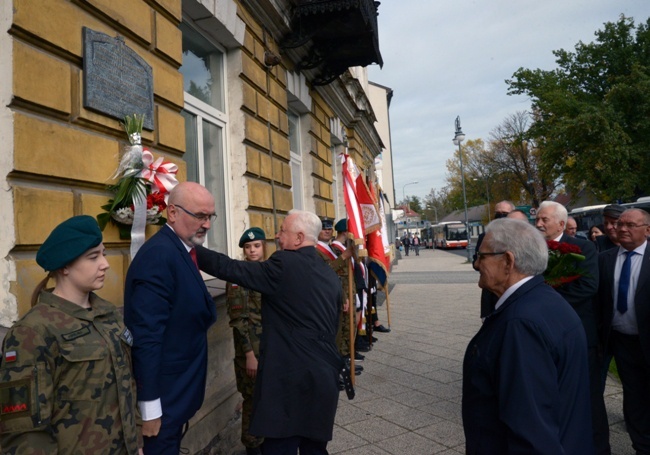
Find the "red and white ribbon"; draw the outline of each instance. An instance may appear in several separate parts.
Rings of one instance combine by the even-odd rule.
[[[154,161],[152,153],[145,149],[142,154],[142,162],[144,166],[138,177],[148,180],[152,185],[152,191],[164,194],[169,193],[178,183],[175,175],[178,171],[178,165],[164,160],[164,158],[160,157]]]

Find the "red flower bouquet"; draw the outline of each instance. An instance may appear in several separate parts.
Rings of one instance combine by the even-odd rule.
[[[560,242],[549,240],[547,242],[549,253],[548,263],[547,268],[543,275],[546,283],[555,288],[573,281],[585,275],[584,270],[578,267],[578,263],[585,260],[585,257],[578,246],[564,242]]]

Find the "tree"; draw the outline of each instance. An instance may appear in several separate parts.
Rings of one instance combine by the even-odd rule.
[[[528,140],[534,139],[538,148],[541,167],[550,175],[557,173],[570,191],[575,191],[588,187],[606,202],[616,199],[625,200],[650,193],[650,161],[647,157],[650,149],[650,44],[650,18],[635,29],[633,19],[621,15],[618,21],[605,23],[604,28],[595,33],[596,41],[588,44],[578,42],[574,52],[554,51],[558,68],[552,71],[520,69],[515,72],[512,79],[507,81],[509,94],[524,94],[530,97],[533,105],[534,121],[529,130]]]

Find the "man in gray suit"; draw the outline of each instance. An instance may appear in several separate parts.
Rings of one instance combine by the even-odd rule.
[[[614,356],[623,387],[623,411],[627,429],[637,454],[650,454],[650,252],[648,248],[647,237],[650,233],[650,214],[640,209],[629,209],[622,213],[618,220],[616,236],[620,246],[601,253],[598,259],[600,272],[599,288],[595,301],[603,316],[602,335],[606,347]]]

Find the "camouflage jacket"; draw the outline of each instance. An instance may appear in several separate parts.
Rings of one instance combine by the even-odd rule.
[[[93,294],[89,295],[92,309],[88,310],[45,291],[40,294],[38,303],[10,329],[5,338],[0,366],[0,444],[2,454],[136,454],[138,450],[135,385],[131,372],[130,346],[133,340],[116,307]]]
[[[260,339],[262,332],[262,324],[261,307],[262,295],[258,292],[250,290],[232,283],[228,283],[226,288],[228,313],[230,318],[230,325],[233,329],[234,342],[235,346],[235,355],[238,360],[244,360],[244,364],[239,366],[245,367],[245,356],[246,352],[253,351],[256,357],[259,357],[259,349]]]

